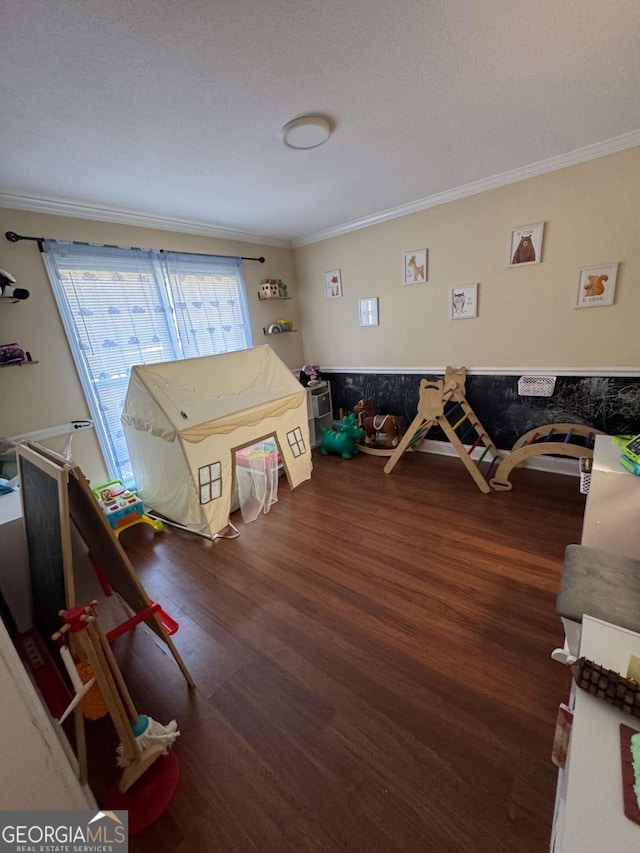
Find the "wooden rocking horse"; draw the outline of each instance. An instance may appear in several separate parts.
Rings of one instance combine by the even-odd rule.
[[[353,411],[358,415],[358,420],[365,433],[364,445],[360,448],[366,452],[378,451],[378,455],[389,455],[399,442],[401,433],[397,418],[392,415],[376,414],[373,398],[362,398],[354,407]]]

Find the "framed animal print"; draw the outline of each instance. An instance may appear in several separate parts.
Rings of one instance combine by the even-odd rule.
[[[339,298],[343,296],[341,273],[340,269],[337,269],[323,273],[325,298],[328,299]]]
[[[450,305],[450,319],[458,319],[473,318],[477,317],[477,284],[469,284],[458,287],[451,288]]]
[[[617,275],[617,263],[609,263],[594,266],[584,267],[579,270],[578,294],[575,307],[580,308],[613,305]]]
[[[544,222],[530,225],[520,226],[512,230],[509,250],[508,267],[524,266],[541,263],[542,258],[542,246],[544,226]]]
[[[411,250],[404,253],[404,284],[407,285],[426,282],[428,274],[427,263],[428,249]]]

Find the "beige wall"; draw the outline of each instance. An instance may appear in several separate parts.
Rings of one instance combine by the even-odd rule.
[[[287,249],[120,225],[11,210],[0,209],[0,268],[8,270],[21,286],[32,291],[29,300],[16,304],[0,303],[0,343],[16,341],[40,363],[34,366],[8,367],[0,369],[0,437],[34,431],[90,416],[37,244],[25,242],[11,244],[3,238],[6,231],[11,230],[19,234],[63,239],[189,251],[266,257],[266,264],[244,262],[244,272],[247,284],[254,344],[270,343],[292,370],[303,365],[302,334],[263,337],[263,328],[286,313],[299,326],[291,250]],[[94,431],[78,432],[73,440],[73,456],[93,483],[104,482],[107,475]],[[259,303],[256,295],[262,278],[280,278],[287,283],[294,298],[287,302]],[[47,440],[47,445],[59,451],[64,448],[65,440]]]
[[[433,367],[459,363],[471,368],[592,367],[638,367],[637,319],[640,315],[640,239],[640,147],[440,206],[294,250],[20,211],[0,209],[0,230],[55,238],[225,254],[265,255],[267,264],[244,263],[255,345],[268,341],[292,369],[308,361],[328,367]],[[33,295],[24,304],[0,304],[0,342],[18,341],[40,364],[0,369],[0,437],[40,429],[90,416],[40,255],[34,243],[9,244],[2,236],[0,240],[0,267],[9,270]],[[620,261],[615,304],[609,307],[576,310],[577,268],[608,261]],[[507,268],[508,243],[512,227],[545,221],[543,263],[521,268]],[[105,480],[106,473],[94,433],[86,430],[74,437],[74,457],[93,482]],[[449,320],[450,287],[479,282],[479,315],[477,319]],[[402,285],[403,252],[422,247],[429,249],[429,282],[424,285]],[[284,279],[295,298],[285,303],[259,303],[256,294],[261,279],[271,277]],[[358,298],[380,297],[380,327],[362,328],[358,325]],[[304,334],[263,337],[262,328],[287,313]],[[341,268],[344,298],[324,300],[323,271]],[[53,440],[47,444],[61,451],[65,441]]]
[[[446,204],[294,250],[306,360],[326,366],[421,367],[451,364],[472,367],[634,367],[640,365],[637,324],[640,313],[640,147]],[[614,306],[577,310],[575,306],[579,267],[610,261],[620,261]],[[513,227],[545,221],[542,264],[518,268],[507,268],[509,237]],[[477,319],[449,320],[450,287],[479,282],[479,315]],[[418,248],[429,248],[429,279],[427,285],[404,286],[402,275],[403,252]],[[358,298],[379,296],[380,327],[359,327]],[[343,299],[324,300],[322,273],[340,267],[344,294]]]

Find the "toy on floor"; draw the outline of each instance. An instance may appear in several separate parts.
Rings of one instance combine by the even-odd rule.
[[[376,413],[376,408],[372,397],[362,399],[355,405],[353,410],[358,416],[359,422],[365,433],[365,445],[379,444],[389,447],[395,447],[400,441],[400,430],[398,420],[395,416]]]
[[[489,493],[491,489],[488,481],[500,457],[494,444],[465,398],[466,368],[446,367],[444,380],[432,381],[421,379],[417,414],[384,468],[384,472],[389,474],[405,452],[413,447],[419,447],[433,425],[440,427],[482,492]],[[479,466],[490,453],[488,464],[484,472]],[[480,454],[476,461],[471,457],[477,447]]]
[[[322,434],[320,450],[322,455],[327,455],[330,453],[335,453],[341,455],[345,459],[350,459],[353,455],[357,455],[360,451],[357,445],[357,440],[364,437],[364,430],[358,423],[357,414],[351,413],[345,416],[342,421],[339,430],[328,430],[322,425]]]
[[[145,523],[149,525],[157,532],[161,532],[163,528],[162,522],[152,518],[145,513],[143,503],[139,497],[124,487],[122,481],[116,480],[93,489],[94,494],[111,527],[117,537],[125,529],[137,523]]]
[[[512,489],[512,484],[509,479],[512,470],[526,460],[535,456],[551,454],[579,459],[586,458],[592,459],[595,436],[604,433],[587,425],[567,423],[554,423],[540,426],[530,430],[518,439],[509,454],[500,462],[490,483],[491,487],[497,490],[508,491]]]

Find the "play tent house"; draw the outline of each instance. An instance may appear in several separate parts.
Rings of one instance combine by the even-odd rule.
[[[312,466],[307,417],[306,392],[287,367],[268,345],[225,354],[132,367],[122,420],[137,489],[147,508],[198,533],[214,536],[227,527],[233,494],[235,455],[237,450],[271,437],[275,438],[291,489],[310,478]]]

